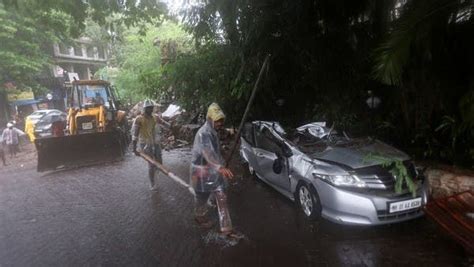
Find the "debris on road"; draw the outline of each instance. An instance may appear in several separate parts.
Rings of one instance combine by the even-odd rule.
[[[165,111],[161,115],[163,119],[171,124],[170,128],[162,129],[161,147],[167,151],[191,145],[195,135],[203,123],[198,123],[199,114],[195,112],[188,112],[182,109],[179,105],[169,104]],[[230,148],[230,144],[236,133],[236,128],[227,128],[219,131],[219,137],[223,151],[228,151]],[[130,124],[136,116],[140,115],[143,107],[143,102],[139,101],[129,112],[128,117]]]
[[[180,106],[172,104],[170,104],[166,110],[162,113],[162,117],[166,119],[172,119],[179,115],[183,113],[183,111]]]

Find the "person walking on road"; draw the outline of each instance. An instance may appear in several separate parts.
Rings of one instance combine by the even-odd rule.
[[[135,155],[140,156],[137,149],[138,144],[140,151],[148,155],[160,163],[162,163],[162,154],[160,145],[161,133],[161,125],[165,125],[170,128],[170,124],[162,119],[160,115],[156,114],[153,114],[155,103],[151,100],[148,99],[144,101],[143,110],[143,114],[136,117],[132,125],[132,141],[133,151]],[[156,166],[148,162],[148,173],[150,181],[150,189],[154,191],[157,190],[155,178],[157,170]]]
[[[224,167],[224,160],[221,154],[220,148],[220,144],[217,131],[223,128],[225,115],[217,103],[212,103],[208,109],[206,122],[198,131],[194,139],[190,174],[191,174],[190,180],[195,192],[195,199],[194,216],[196,221],[201,227],[208,228],[212,227],[212,221],[207,217],[211,203],[214,199],[217,203],[220,227],[221,234],[231,234],[233,229],[227,205],[227,200],[225,190],[227,186],[227,179],[233,179],[233,173],[228,168]]]
[[[2,142],[7,146],[11,158],[16,157],[17,151],[18,151],[19,141],[19,137],[25,135],[25,133],[18,129],[14,127],[13,122],[12,124],[11,122],[7,124],[7,128],[3,130],[2,137]]]

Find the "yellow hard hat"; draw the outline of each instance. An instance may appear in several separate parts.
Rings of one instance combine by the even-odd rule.
[[[217,121],[223,119],[225,119],[225,115],[220,107],[217,103],[213,103],[208,107],[207,116],[207,117],[213,121]]]

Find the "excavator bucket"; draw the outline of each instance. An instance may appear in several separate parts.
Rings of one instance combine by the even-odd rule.
[[[123,158],[127,145],[126,139],[122,133],[117,131],[112,132],[103,132],[74,135],[36,139],[35,144],[38,156],[38,160],[37,171],[41,172],[44,171],[66,168],[72,168],[115,161]]]

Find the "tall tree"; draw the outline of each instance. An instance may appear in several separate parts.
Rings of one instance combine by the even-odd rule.
[[[368,90],[375,91],[384,101],[374,117],[376,133],[384,134],[398,144],[410,147],[414,140],[422,136],[420,145],[426,147],[433,143],[444,143],[447,136],[435,136],[434,130],[441,122],[442,115],[449,115],[454,123],[446,124],[453,129],[462,129],[466,127],[457,127],[458,122],[467,121],[460,116],[470,109],[464,100],[471,99],[473,69],[472,65],[473,29],[473,0],[376,0],[372,1],[328,0],[279,1],[273,0],[238,0],[234,1],[214,0],[189,2],[189,8],[183,12],[184,22],[195,38],[196,52],[183,57],[172,66],[168,80],[175,83],[177,91],[181,91],[184,100],[200,107],[219,96],[220,102],[231,103],[232,110],[244,108],[241,104],[247,97],[260,65],[266,54],[272,54],[270,65],[252,110],[253,116],[262,119],[273,119],[294,124],[316,119],[367,130],[369,124],[367,104]],[[464,134],[462,144],[466,147],[474,143]],[[192,92],[196,92],[191,98],[185,97]],[[219,58],[221,62],[215,62],[210,58]],[[442,141],[428,141],[438,139]]]
[[[230,100],[248,96],[251,86],[261,63],[267,53],[273,56],[261,93],[257,98],[254,113],[260,117],[273,118],[278,116],[280,120],[296,123],[309,119],[314,108],[324,111],[325,119],[336,120],[340,109],[354,110],[368,81],[367,70],[369,66],[367,60],[374,39],[370,33],[372,29],[370,15],[375,11],[369,1],[275,1],[271,0],[257,1],[230,1],[214,0],[212,1],[197,1],[185,12],[184,21],[194,35],[198,46],[218,46],[225,47],[233,67],[233,83],[219,89],[226,92]],[[333,103],[329,95],[340,95],[341,90],[350,103]],[[272,113],[277,101],[283,104],[280,111]],[[330,111],[329,106],[338,106]],[[292,108],[291,112],[283,111]]]
[[[116,14],[120,15],[119,21],[127,26],[142,26],[147,23],[152,23],[165,18],[167,15],[167,8],[165,3],[155,0],[129,0],[125,1],[119,0],[104,1],[100,0],[74,1],[66,0],[2,0],[6,8],[13,9],[26,13],[33,12],[41,12],[60,11],[70,16],[78,34],[85,29],[87,17],[102,25],[107,24],[107,18]]]
[[[169,89],[161,85],[163,66],[167,62],[174,60],[177,55],[183,53],[188,52],[192,47],[190,35],[183,30],[181,26],[171,21],[165,21],[157,27],[153,25],[147,25],[147,29],[145,33],[140,33],[141,29],[136,27],[132,27],[122,32],[119,40],[113,43],[111,54],[112,61],[107,68],[100,70],[98,74],[107,76],[112,80],[118,89],[121,96],[132,102],[137,101],[147,96],[155,98],[159,97],[164,90],[162,89]]]
[[[63,13],[54,11],[47,13],[33,13],[29,16],[10,10],[6,10],[0,3],[0,41],[2,48],[0,51],[0,86],[7,82],[14,82],[20,87],[24,85],[34,86],[36,75],[42,71],[49,62],[51,51],[50,44],[62,40],[66,41],[71,35],[71,30],[67,25],[71,18],[67,15]]]
[[[474,101],[472,97],[474,90],[474,1],[432,0],[422,0],[418,1],[410,1],[400,9],[400,16],[394,21],[385,41],[376,49],[373,74],[381,82],[397,87],[404,132],[408,136],[423,136],[422,130],[426,129],[430,131],[440,124],[444,129],[449,128],[450,136],[439,136],[445,140],[450,139],[455,141],[442,141],[454,150],[449,152],[453,158],[457,153],[460,158],[469,158],[469,147],[474,146],[474,118],[466,110],[472,111],[474,107]],[[470,158],[474,160],[474,153]],[[434,143],[429,140],[424,142]]]
[[[114,32],[115,25],[135,26],[142,26],[146,23],[159,23],[166,15],[166,5],[157,1],[99,1],[37,0],[3,0],[0,4],[0,40],[2,47],[0,54],[0,86],[7,81],[14,81],[18,84],[29,85],[35,85],[34,77],[50,62],[51,51],[49,47],[52,43],[60,41],[68,41],[84,33],[86,22],[88,18],[97,23],[102,27],[106,28],[108,32]],[[115,20],[107,20],[110,16],[115,16]],[[140,27],[141,31],[145,29]]]

